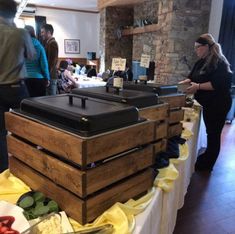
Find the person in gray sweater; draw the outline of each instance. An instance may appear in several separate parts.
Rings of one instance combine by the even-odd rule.
[[[8,168],[8,154],[6,140],[7,131],[5,128],[5,121],[4,116],[5,112],[8,112],[10,108],[19,108],[21,100],[29,96],[28,95],[27,88],[24,83],[24,79],[26,75],[25,60],[27,58],[33,58],[35,54],[35,50],[32,43],[31,39],[28,33],[23,29],[19,29],[15,27],[14,20],[13,22],[17,9],[17,3],[13,0],[0,0],[0,69],[0,173]]]

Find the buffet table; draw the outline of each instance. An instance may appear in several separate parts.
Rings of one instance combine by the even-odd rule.
[[[144,212],[136,216],[136,224],[135,229],[133,233],[136,234],[146,233],[151,234],[172,234],[175,226],[177,214],[178,209],[182,208],[184,201],[184,197],[187,191],[188,186],[193,172],[198,150],[198,138],[200,123],[200,113],[190,122],[184,122],[183,124],[184,128],[190,130],[193,134],[187,141],[186,147],[188,148],[188,158],[185,160],[171,160],[179,174],[178,178],[174,182],[171,191],[164,191],[158,188],[157,189],[150,204]]]
[[[193,117],[190,122],[183,122],[185,136],[182,136],[188,141],[180,147],[180,159],[171,159],[170,166],[162,170],[157,177],[164,171],[168,177],[166,183],[158,186],[155,179],[155,186],[148,194],[136,201],[132,200],[124,204],[117,203],[105,212],[92,223],[85,227],[90,227],[102,225],[109,223],[113,225],[116,234],[122,234],[127,233],[140,234],[144,233],[149,234],[172,234],[176,223],[177,211],[184,205],[184,197],[187,191],[191,176],[194,171],[194,163],[195,163],[198,150],[198,137],[200,122],[200,111],[194,113],[194,116],[190,114]],[[15,177],[13,177],[7,172],[0,174],[0,200],[5,200],[14,203],[21,194],[30,190],[27,186]],[[80,230],[84,228],[77,223],[73,223],[74,230]]]

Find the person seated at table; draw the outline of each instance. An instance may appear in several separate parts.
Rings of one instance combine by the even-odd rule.
[[[123,71],[117,70],[119,71],[115,71],[113,74],[114,77],[118,77],[123,78],[124,81],[128,80],[127,79],[126,73],[127,72]]]
[[[90,77],[95,76],[96,78],[97,74],[96,69],[95,68],[90,66],[91,65],[87,65],[86,67],[86,71],[87,77]]]
[[[133,73],[128,63],[126,65],[125,75],[126,77],[126,81],[133,81]]]
[[[69,70],[68,69],[68,62],[64,60],[62,60],[59,65],[58,74],[58,92],[61,93],[67,93],[71,91],[72,89],[77,87],[76,80],[77,79],[73,78]]]
[[[103,81],[106,81],[104,82],[108,81],[108,80],[112,75],[112,71],[110,71],[109,69],[107,70],[106,71],[102,73],[101,78],[102,76]]]
[[[86,66],[82,64],[79,66],[81,67],[80,70],[80,74],[82,75],[86,74]]]

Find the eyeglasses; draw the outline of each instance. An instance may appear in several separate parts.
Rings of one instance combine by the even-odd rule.
[[[195,50],[205,45],[197,45],[195,46],[194,47]]]

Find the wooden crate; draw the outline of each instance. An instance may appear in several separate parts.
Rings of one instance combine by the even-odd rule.
[[[160,104],[155,106],[152,106],[140,109],[139,112],[140,116],[147,119],[154,121],[155,121],[155,125],[154,127],[155,131],[155,135],[154,140],[156,141],[163,138],[167,137],[168,128],[169,110],[169,105],[165,103]]]
[[[22,138],[51,152],[56,155],[61,157],[68,161],[72,162],[81,166],[82,169],[86,169],[88,164],[101,160],[139,146],[148,144],[155,140],[155,127],[154,129],[155,122],[149,120],[123,128],[90,137],[83,137],[46,125],[18,115],[17,114],[7,112],[5,116],[6,129],[14,135],[16,135]]]
[[[165,103],[163,103],[161,104],[144,108],[139,109],[139,115],[144,118],[151,120],[158,121],[160,121],[168,119],[168,113],[169,105]]]
[[[182,107],[186,106],[185,105],[186,100],[186,96],[185,94],[177,93],[175,94],[173,94],[159,97],[160,101],[162,101],[168,104],[169,106],[169,122],[167,138],[173,137],[174,136],[181,135],[182,131],[182,126],[181,121],[183,120],[184,114]]]
[[[170,138],[174,136],[181,135],[183,129],[182,124],[183,123],[178,123],[170,125],[169,124],[168,131],[168,138]]]
[[[159,140],[167,137],[168,133],[168,129],[169,125],[168,126],[168,121],[162,121],[160,122],[156,122],[155,127],[156,131],[155,129],[155,140]]]
[[[152,185],[153,180],[152,173],[151,169],[147,169],[138,174],[121,181],[118,183],[105,189],[104,191],[97,193],[83,200],[74,194],[58,185],[50,180],[46,177],[36,171],[19,160],[12,156],[9,159],[11,173],[13,174],[22,180],[34,190],[43,192],[44,194],[57,202],[62,210],[64,210],[71,217],[80,223],[84,224],[93,220],[114,204],[117,202],[124,202],[131,198],[135,197],[143,193],[149,189]]]
[[[166,151],[167,145],[167,139],[162,139],[158,141],[153,144],[154,148],[154,158],[155,156],[155,155],[161,152],[162,152]]]
[[[106,162],[99,162],[90,169],[83,171],[79,168],[69,164],[51,155],[47,152],[37,149],[36,145],[30,144],[10,134],[7,139],[9,153],[48,178],[58,184],[82,198],[108,186],[120,180],[151,166],[153,163],[153,145],[149,145],[145,147],[137,148],[113,158],[108,158]]]
[[[183,121],[184,117],[184,110],[180,108],[181,109],[174,109],[170,110],[169,115],[169,124],[172,124],[177,123],[181,121]]]
[[[169,108],[171,109],[175,108],[184,107],[186,102],[186,95],[184,94],[177,93],[175,94],[163,96],[159,96],[159,100],[165,103],[168,103],[169,104]]]

